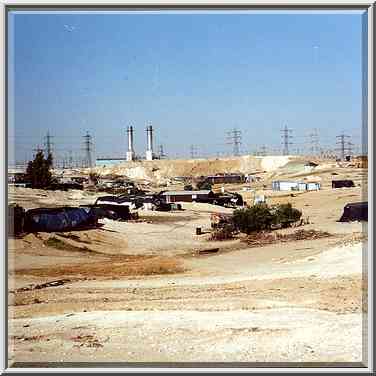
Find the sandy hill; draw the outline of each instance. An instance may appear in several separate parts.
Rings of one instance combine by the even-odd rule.
[[[191,176],[195,177],[221,173],[243,173],[245,174],[259,172],[273,172],[293,161],[304,163],[307,160],[294,156],[268,156],[264,157],[252,156],[241,156],[239,157],[204,159],[174,160],[135,161],[122,163],[116,166],[99,167],[93,169],[102,176],[111,175],[125,176],[131,179],[151,181],[161,183],[172,177],[187,176]]]

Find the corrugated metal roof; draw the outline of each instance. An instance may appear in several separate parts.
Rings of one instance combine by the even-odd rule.
[[[212,191],[208,190],[200,190],[196,191],[168,191],[161,194],[167,196],[184,195],[195,195],[199,194],[202,195],[206,195],[210,193]]]

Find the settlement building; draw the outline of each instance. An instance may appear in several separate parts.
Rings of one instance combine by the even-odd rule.
[[[289,181],[273,181],[272,184],[272,189],[275,191],[289,191],[293,190],[294,191],[319,190],[321,187],[320,183],[316,182],[311,182],[305,183],[307,182]]]
[[[217,175],[213,175],[207,176],[205,180],[213,184],[217,184],[234,183],[243,183],[245,180],[245,176],[242,174],[219,174]]]
[[[353,181],[351,180],[347,180],[347,179],[345,180],[332,180],[332,188],[346,188],[355,187],[355,185]]]
[[[167,203],[178,202],[192,202],[196,201],[201,202],[207,202],[212,200],[215,196],[215,194],[210,190],[199,190],[197,191],[167,191],[162,193],[162,196],[165,197]]]

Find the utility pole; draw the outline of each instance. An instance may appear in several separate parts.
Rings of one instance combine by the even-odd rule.
[[[85,136],[83,136],[84,140],[85,158],[85,167],[92,167],[92,155],[91,157],[92,145],[93,145],[91,139],[92,139],[91,136],[87,130],[87,132]]]
[[[336,150],[340,152],[341,160],[343,160],[345,159],[346,151],[351,150],[351,142],[348,142],[347,139],[351,138],[343,132],[343,133],[335,137],[339,140],[335,143],[340,146]]]
[[[229,144],[233,145],[233,155],[235,156],[239,156],[240,154],[240,146],[242,142],[242,138],[241,131],[235,128],[232,130],[227,132],[227,144]]]
[[[282,134],[283,155],[289,155],[289,146],[293,143],[289,141],[292,139],[292,134],[291,136],[292,130],[293,129],[289,129],[286,124],[285,127],[281,130]]]
[[[317,128],[316,127],[310,135],[309,133],[310,141],[310,150],[312,155],[318,155],[320,150],[319,143],[319,136]]]

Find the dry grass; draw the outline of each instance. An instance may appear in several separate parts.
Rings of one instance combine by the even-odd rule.
[[[244,240],[247,244],[254,247],[258,247],[279,242],[285,242],[301,240],[311,240],[325,238],[333,236],[333,235],[325,231],[309,230],[300,229],[290,234],[283,234],[264,231],[262,232],[257,232],[250,235]]]
[[[85,246],[83,247],[78,247],[69,243],[66,242],[53,236],[42,242],[46,245],[45,246],[54,248],[60,250],[70,251],[75,252],[94,252]],[[63,236],[70,239],[68,236]],[[73,239],[74,240],[77,241],[77,239]]]
[[[46,277],[56,278],[66,276],[73,276],[83,278],[105,277],[115,279],[127,276],[137,276],[156,275],[180,273],[185,271],[181,261],[175,258],[169,257],[143,256],[130,256],[123,256],[113,257],[108,260],[97,262],[58,266],[41,268],[21,269],[16,272],[15,275]]]

